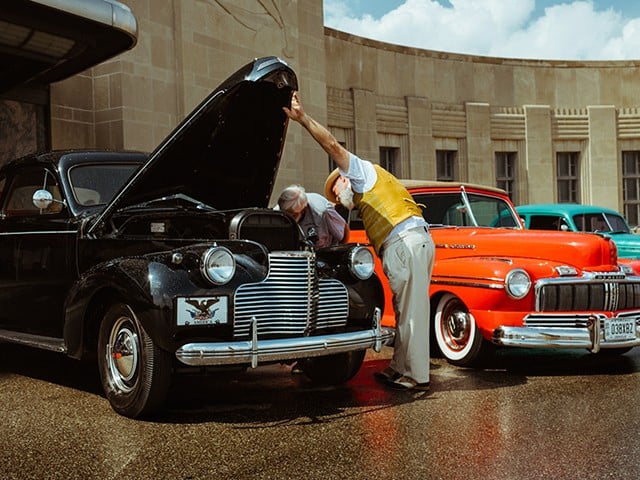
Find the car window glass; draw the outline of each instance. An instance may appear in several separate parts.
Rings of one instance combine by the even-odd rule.
[[[437,195],[423,194],[419,194],[413,195],[416,203],[424,205],[423,211],[423,215],[429,224],[453,225],[456,224],[460,225],[462,220],[461,215],[457,212],[456,207],[460,206],[461,196],[457,194],[441,194]]]
[[[110,202],[118,191],[125,185],[139,166],[131,164],[99,165],[92,164],[88,165],[82,165],[73,167],[68,174],[75,198],[80,205],[87,206],[105,204]]]
[[[630,229],[628,225],[622,216],[610,214],[605,214],[606,219],[611,227],[612,231],[629,233]]]
[[[479,226],[498,227],[513,227],[517,224],[510,211],[506,203],[496,198],[485,196],[473,195],[469,195],[469,200],[475,219]]]
[[[352,230],[364,230],[364,225],[358,209],[354,208],[347,211],[349,228]],[[342,210],[338,210],[341,214],[342,214]]]
[[[566,224],[562,218],[562,217],[555,215],[531,215],[528,228],[532,229],[545,230],[566,230]]]
[[[418,194],[412,194],[416,203],[422,206],[423,217],[430,225],[473,226],[474,224],[470,214],[462,200],[461,193]],[[470,194],[468,198],[475,218],[479,226],[516,228],[519,224],[511,210],[508,203],[499,198],[489,196]],[[357,209],[353,209],[349,216],[349,225],[352,230],[363,229],[362,220]]]
[[[414,194],[414,198],[418,204],[424,204],[423,215],[429,224],[433,225],[474,226],[473,217],[479,226],[492,227],[516,227],[518,223],[507,203],[503,200],[496,197],[474,194],[468,194],[469,203],[472,211],[468,211],[467,205],[463,202],[461,193],[418,194]]]
[[[582,214],[574,215],[573,219],[576,226],[579,231],[588,232],[604,232],[611,231],[602,213],[590,213],[588,214]]]
[[[8,217],[45,215],[56,214],[62,211],[63,207],[63,200],[59,186],[53,175],[45,170],[37,169],[29,171],[22,172],[13,179],[9,188],[5,208],[5,213]],[[38,209],[33,203],[33,196],[36,191],[42,189],[48,190],[52,195],[54,200],[47,209]]]

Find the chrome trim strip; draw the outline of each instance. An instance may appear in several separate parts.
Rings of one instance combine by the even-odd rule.
[[[640,346],[640,337],[638,336],[633,340],[613,342],[607,342],[604,338],[602,319],[596,318],[592,328],[524,327],[500,326],[494,330],[492,342],[498,345],[510,347],[533,348],[583,348],[596,353],[601,349],[614,348],[620,348]]]
[[[511,347],[518,347],[539,348],[543,347],[554,348],[580,348],[591,349],[593,345],[591,337],[588,330],[584,328],[555,328],[521,327],[502,326],[497,328],[494,332],[492,341],[496,344]]]
[[[431,281],[432,284],[445,285],[458,286],[478,288],[482,288],[491,289],[495,290],[504,289],[504,285],[496,283],[486,283],[486,284],[474,282],[466,281],[461,281],[441,280],[432,278]]]
[[[0,232],[0,236],[4,236],[21,235],[19,236],[27,235],[31,235],[54,234],[77,234],[79,230],[65,230],[61,231],[57,230],[48,230],[44,231],[28,231],[6,232]]]
[[[586,271],[582,277],[563,277],[541,278],[536,281],[536,286],[554,285],[573,284],[593,284],[616,283],[640,283],[640,277],[636,276],[626,276],[623,274],[613,274],[609,277],[593,275]]]
[[[376,347],[376,345],[386,345],[391,343],[394,337],[394,330],[386,327],[381,327],[378,332],[376,328],[364,331],[308,337],[266,340],[253,340],[222,343],[195,343],[185,344],[176,351],[176,358],[184,364],[194,366],[228,365],[233,364],[251,364],[253,368],[260,363],[285,360],[328,355]]]
[[[374,310],[374,327],[375,331],[376,341],[373,347],[375,352],[380,352],[382,348],[382,326],[381,324],[382,312],[380,308],[376,307]]]
[[[592,341],[592,348],[590,349],[592,353],[598,353],[601,347],[603,337],[601,329],[602,326],[602,322],[599,316],[594,315],[589,318],[589,322],[588,327],[591,337]]]
[[[53,351],[59,353],[66,353],[67,349],[63,339],[55,337],[49,337],[0,329],[0,340],[46,350]]]

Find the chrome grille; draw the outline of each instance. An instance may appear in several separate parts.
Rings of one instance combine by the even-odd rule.
[[[635,309],[640,308],[640,281],[608,281],[599,279],[579,282],[550,282],[539,285],[536,291],[537,311],[542,312],[587,311],[608,311],[613,312],[621,310]]]
[[[315,257],[312,252],[274,252],[269,255],[269,273],[264,281],[240,286],[236,292],[234,300],[235,321],[234,326],[234,338],[241,339],[250,337],[252,318],[256,319],[258,336],[300,336],[315,330],[346,325],[348,313],[348,295],[345,286],[337,280],[316,278]]]
[[[569,314],[565,315],[559,314],[550,315],[538,314],[530,314],[525,319],[523,324],[527,327],[544,327],[567,328],[587,328],[591,314],[581,314],[583,315]]]

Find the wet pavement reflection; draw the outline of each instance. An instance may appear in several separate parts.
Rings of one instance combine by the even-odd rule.
[[[401,392],[386,390],[374,381],[372,373],[386,366],[392,350],[368,354],[364,366],[354,380],[341,387],[317,387],[285,365],[272,365],[236,374],[183,376],[176,380],[165,409],[153,418],[142,421],[126,419],[113,412],[102,395],[95,365],[71,360],[52,353],[0,344],[0,400],[4,414],[0,434],[0,478],[20,479],[39,478],[286,479],[541,479],[633,479],[640,478],[639,416],[640,384],[640,348],[621,356],[589,354],[585,351],[500,350],[494,363],[480,370],[452,367],[441,359],[432,359],[431,392]]]

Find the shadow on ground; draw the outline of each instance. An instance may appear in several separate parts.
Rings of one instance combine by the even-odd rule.
[[[321,423],[416,401],[424,401],[449,392],[505,388],[526,383],[529,376],[556,376],[611,375],[632,373],[640,370],[640,358],[634,351],[625,355],[591,354],[585,351],[567,350],[563,351],[506,349],[498,351],[493,361],[482,368],[461,368],[450,365],[441,358],[431,359],[431,390],[427,392],[401,392],[390,390],[374,381],[373,373],[384,368],[388,363],[393,351],[386,346],[381,353],[370,352],[357,376],[346,384],[339,386],[318,386],[309,381],[305,375],[292,373],[289,365],[272,365],[230,373],[220,371],[207,374],[179,375],[175,378],[164,409],[148,420],[163,423],[188,423],[219,422],[232,423],[238,427],[263,428],[285,424]],[[95,394],[96,401],[105,402],[95,362],[81,362],[67,358],[63,355],[3,343],[0,347],[0,380],[12,374],[20,375]]]

